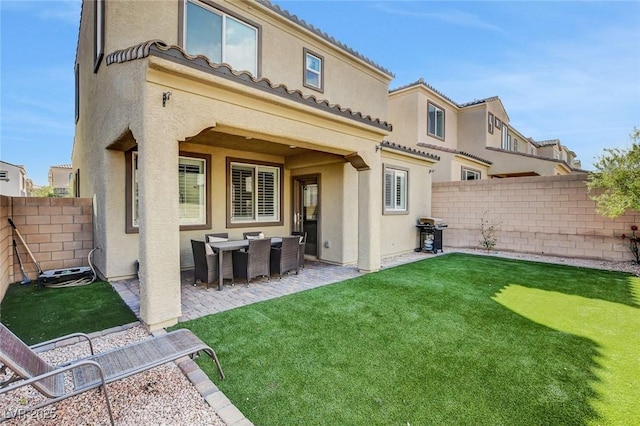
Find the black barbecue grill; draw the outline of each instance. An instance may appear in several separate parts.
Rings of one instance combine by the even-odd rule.
[[[418,220],[416,227],[419,232],[419,246],[414,250],[417,252],[422,251],[435,253],[443,251],[443,229],[447,227],[447,224],[443,223],[441,219],[429,217],[423,217]]]

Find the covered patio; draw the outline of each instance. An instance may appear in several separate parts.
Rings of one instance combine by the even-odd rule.
[[[211,288],[208,292],[202,283],[193,287],[193,270],[185,270],[181,272],[181,302],[182,314],[179,318],[180,322],[189,320],[250,304],[295,293],[357,277],[364,274],[355,266],[345,266],[335,265],[323,262],[306,260],[304,269],[297,275],[293,274],[284,275],[281,279],[274,276],[269,281],[265,278],[253,281],[248,285],[240,281],[233,286],[226,283],[222,291]],[[138,279],[132,279],[111,282],[114,288],[136,315],[140,318],[140,288]],[[381,269],[387,268],[424,259],[435,255],[415,252],[383,259]]]

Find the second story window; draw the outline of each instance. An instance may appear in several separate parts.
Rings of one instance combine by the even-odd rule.
[[[323,92],[323,57],[304,49],[304,86],[319,91]]]
[[[194,55],[204,55],[213,63],[226,63],[236,70],[249,72],[257,77],[258,61],[258,32],[257,28],[202,3],[195,1],[187,1],[185,17],[184,34],[184,47],[187,53]]]
[[[428,125],[427,127],[429,135],[442,139],[444,139],[445,111],[434,104],[428,102]]]
[[[492,134],[493,134],[494,128],[494,116],[492,113],[488,113],[488,132]]]
[[[474,180],[480,180],[481,178],[481,174],[479,171],[471,169],[463,168],[462,169],[462,173],[461,178],[463,181]]]
[[[510,146],[510,137],[508,134],[508,127],[505,125],[502,126],[502,130],[501,149],[504,150],[508,150],[510,149],[509,144]]]

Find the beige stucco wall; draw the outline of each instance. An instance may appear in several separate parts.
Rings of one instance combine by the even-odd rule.
[[[490,222],[499,224],[496,249],[582,258],[617,260],[633,260],[631,253],[620,237],[624,233],[629,234],[631,225],[640,225],[640,212],[629,211],[618,219],[611,219],[598,215],[595,210],[595,203],[589,199],[585,184],[586,174],[500,179],[465,182],[443,182],[433,184],[432,215],[445,219],[449,226],[444,232],[444,245],[451,247],[479,247],[481,218],[486,211],[486,217]]]
[[[419,246],[416,225],[420,216],[431,216],[431,176],[430,169],[434,163],[425,159],[403,155],[389,150],[382,150],[382,164],[408,170],[408,183],[409,187],[408,200],[408,214],[383,214],[380,221],[381,225],[380,250],[382,258],[412,251]],[[382,190],[378,198],[383,199]]]
[[[212,178],[210,195],[213,206],[212,231],[226,231],[226,174],[224,164],[227,157],[261,160],[285,165],[282,213],[283,225],[263,229],[266,235],[285,235],[291,228],[291,174],[315,170],[322,175],[322,191],[329,206],[323,210],[321,242],[329,241],[329,248],[321,247],[321,258],[338,263],[357,262],[360,269],[375,270],[379,267],[379,200],[371,203],[372,193],[379,194],[381,167],[376,147],[388,132],[364,120],[356,120],[326,108],[317,108],[284,96],[155,56],[109,65],[103,60],[97,73],[93,73],[93,33],[89,24],[93,22],[93,6],[85,1],[78,50],[80,70],[80,118],[76,127],[73,155],[74,171],[80,169],[80,195],[93,198],[96,241],[103,249],[96,259],[96,266],[109,280],[133,276],[135,259],[140,259],[141,299],[141,318],[153,328],[169,325],[180,315],[178,270],[192,266],[190,238],[202,239],[207,230],[179,231],[177,197],[177,164],[179,150],[212,154]],[[289,81],[293,89],[301,88],[302,68],[302,47],[307,42],[314,52],[326,55],[325,96],[330,102],[386,120],[388,76],[286,22],[259,4],[228,2],[225,7],[246,14],[262,26],[263,71],[278,70],[278,77],[269,76],[272,82]],[[161,38],[170,43],[177,43],[177,2],[106,2],[106,54],[154,38]],[[126,234],[125,151],[137,145],[139,158],[138,177],[140,224],[138,233]],[[229,148],[225,139],[237,136],[282,147],[297,146],[341,161],[330,163],[302,158],[286,158],[260,146],[255,149]],[[370,171],[358,172],[342,158],[353,153],[360,155],[370,167]],[[299,64],[297,70],[281,66],[288,59],[291,54]],[[242,228],[228,230],[232,236],[241,236]],[[164,92],[172,92],[170,100],[163,104]],[[282,45],[291,45],[293,49],[282,49]]]
[[[407,146],[414,146],[420,139],[418,123],[418,103],[420,95],[416,90],[409,92],[403,91],[389,94],[389,114],[391,123],[393,123],[393,129],[389,136],[389,140],[395,143]]]
[[[459,113],[458,124],[458,134],[457,149],[469,153],[475,154],[483,158],[480,154],[488,143],[495,143],[493,140],[489,141],[488,139],[494,139],[496,132],[494,128],[494,135],[490,134],[487,129],[487,125],[488,119],[487,114],[487,105],[483,103],[475,106],[462,109]]]
[[[341,49],[304,29],[258,3],[253,1],[219,0],[211,3],[228,12],[260,27],[262,40],[261,65],[262,73],[259,77],[267,77],[271,82],[285,84],[291,89],[296,89],[320,99],[327,99],[334,103],[387,121],[387,90],[391,77],[359,59],[347,54]],[[158,39],[172,45],[179,45],[179,0],[163,0],[154,2],[146,1],[126,1],[106,2],[106,40],[105,53],[127,48],[144,41]],[[324,92],[314,91],[303,86],[303,46],[324,57]],[[144,16],[144,25],[139,24]]]
[[[510,152],[503,151],[485,150],[482,157],[493,163],[489,172],[491,174],[514,173],[519,172],[534,172],[541,176],[551,176],[568,174],[570,171],[562,162],[528,156]]]
[[[389,95],[389,112],[394,128],[390,136],[391,141],[404,145],[414,146],[418,143],[424,143],[455,150],[458,142],[458,108],[448,100],[428,90],[423,85],[417,85],[409,88],[400,90]],[[444,140],[428,134],[427,130],[428,112],[428,106],[430,102],[445,111],[445,125]]]

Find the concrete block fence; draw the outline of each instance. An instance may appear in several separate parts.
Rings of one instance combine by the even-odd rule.
[[[7,219],[11,218],[43,270],[88,266],[87,256],[93,245],[93,217],[92,200],[85,198],[61,198],[15,197],[0,196],[0,227],[2,234],[0,241],[0,251],[2,255],[0,274],[0,300],[4,295],[10,283],[23,280],[19,264],[12,247],[12,241],[15,236],[25,270],[30,279],[36,280],[38,275],[37,268],[9,224]]]
[[[631,225],[640,225],[640,212],[630,211],[620,218],[608,219],[596,213],[595,203],[590,200],[586,188],[586,174],[576,174],[567,176],[531,177],[458,182],[434,183],[432,187],[432,216],[443,218],[450,225],[444,232],[444,246],[465,248],[480,247],[480,223],[483,215],[491,222],[498,224],[496,249],[571,257],[625,261],[634,259],[627,245],[621,238],[622,233],[629,234]],[[81,198],[34,198],[0,196],[0,300],[4,297],[8,284],[22,280],[22,275],[12,247],[13,232],[6,218],[11,217],[44,270],[86,266],[88,253],[93,247],[92,200]],[[37,279],[37,269],[20,243],[19,250],[29,277],[33,280]]]
[[[444,219],[449,225],[444,232],[444,246],[464,248],[478,247],[481,239],[480,225],[483,215],[492,223],[498,224],[496,250],[503,250],[571,257],[623,261],[634,259],[626,243],[621,237],[622,233],[629,234],[631,225],[640,225],[640,212],[630,211],[615,220],[604,217],[596,213],[596,205],[587,192],[585,173],[562,176],[530,177],[457,182],[434,183],[432,189],[432,216]]]

